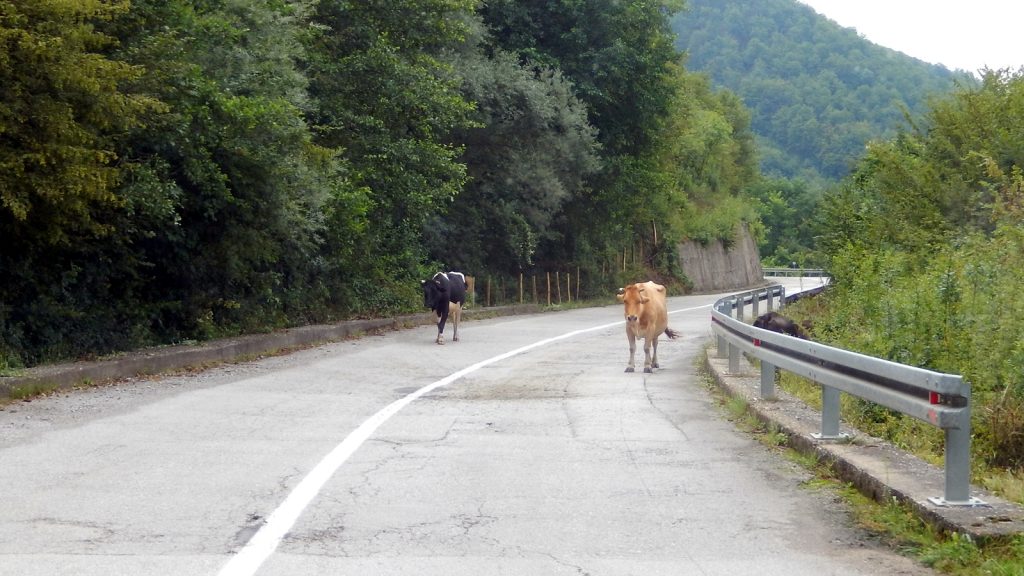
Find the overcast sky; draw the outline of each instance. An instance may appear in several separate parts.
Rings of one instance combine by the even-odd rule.
[[[949,68],[974,72],[986,66],[995,69],[1010,67],[1015,70],[1024,66],[1024,3],[1020,0],[799,0],[844,27],[856,28],[859,33],[874,43],[894,49],[927,62],[942,64]]]

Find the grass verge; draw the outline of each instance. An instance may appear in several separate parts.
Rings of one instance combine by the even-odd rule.
[[[703,378],[705,385],[737,428],[753,436],[769,449],[778,451],[784,457],[811,472],[814,477],[803,484],[807,490],[825,490],[844,502],[857,526],[878,538],[893,550],[941,573],[956,576],[1024,576],[1024,535],[1001,539],[993,539],[981,545],[962,535],[940,532],[920,519],[910,508],[894,500],[884,503],[880,503],[862,494],[852,485],[839,479],[829,464],[818,459],[816,455],[800,452],[789,446],[787,435],[773,426],[764,423],[751,412],[745,399],[727,395],[718,386],[701,362],[695,367]],[[812,400],[809,390],[804,390],[808,400]]]

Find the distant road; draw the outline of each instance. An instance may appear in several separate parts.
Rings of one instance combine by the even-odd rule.
[[[930,574],[853,530],[829,494],[801,487],[808,475],[732,427],[698,374],[696,358],[710,340],[710,305],[718,295],[670,298],[670,326],[684,334],[678,341],[663,341],[658,355],[664,368],[653,375],[623,373],[628,355],[619,306],[466,322],[460,331],[463,342],[434,345],[432,326],[374,336],[191,375],[122,384],[14,404],[0,410],[0,575],[372,575],[809,575]]]

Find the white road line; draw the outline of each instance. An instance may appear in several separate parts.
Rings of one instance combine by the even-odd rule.
[[[265,561],[277,548],[281,541],[325,484],[350,456],[385,422],[414,400],[489,365],[558,341],[624,324],[624,320],[571,332],[524,346],[479,362],[424,387],[392,403],[376,413],[354,430],[308,473],[291,492],[241,550],[233,556],[219,571],[218,576],[254,576]],[[707,305],[681,310],[668,313],[684,312],[711,307]]]

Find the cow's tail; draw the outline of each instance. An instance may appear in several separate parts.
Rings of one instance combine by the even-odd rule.
[[[680,336],[679,332],[672,329],[666,327],[665,332],[664,332],[667,337],[671,339],[674,339]]]

